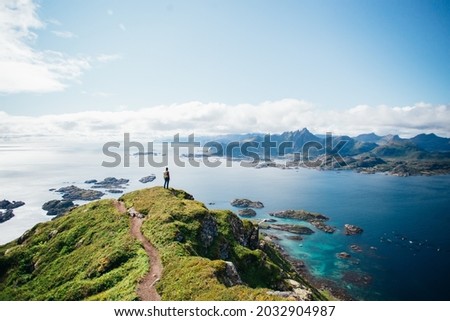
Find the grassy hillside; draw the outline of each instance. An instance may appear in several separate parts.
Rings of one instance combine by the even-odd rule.
[[[148,257],[142,248],[131,236],[129,230],[129,218],[116,210],[112,200],[101,200],[76,208],[68,214],[53,221],[39,224],[16,241],[0,247],[0,300],[136,300],[137,296],[135,291],[137,282],[148,269]]]
[[[121,199],[128,208],[133,207],[145,216],[142,232],[159,251],[163,265],[163,274],[157,288],[163,300],[280,300],[279,296],[272,295],[269,291],[293,291],[292,284],[296,284],[297,291],[307,291],[313,299],[325,299],[317,290],[311,289],[271,245],[259,240],[257,228],[250,222],[241,220],[230,211],[210,211],[202,203],[192,200],[191,196],[183,191],[171,190],[156,187],[126,194]],[[136,285],[149,269],[148,258],[141,245],[130,236],[130,218],[116,209],[113,200],[101,200],[76,208],[64,216],[53,221],[39,224],[16,241],[0,247],[0,300],[137,300]]]

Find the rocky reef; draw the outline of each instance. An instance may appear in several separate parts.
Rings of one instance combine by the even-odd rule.
[[[70,210],[75,207],[75,204],[70,200],[52,200],[43,204],[42,207],[43,210],[47,211],[47,215],[52,216],[61,216],[63,215]]]
[[[257,214],[253,209],[249,208],[244,208],[246,209],[242,209],[238,211],[238,215],[244,217],[253,217],[257,215]]]
[[[22,201],[10,201],[5,199],[1,201],[0,202],[0,223],[6,222],[7,221],[15,216],[13,210],[26,204]]]
[[[4,211],[0,210],[0,223],[2,223],[9,220],[10,219],[14,217],[14,215],[13,210],[9,209],[8,209]]]
[[[305,235],[309,235],[314,233],[314,231],[306,226],[290,224],[272,224],[268,225],[261,225],[261,228],[273,229],[288,232],[294,234]]]
[[[349,224],[345,224],[344,227],[344,231],[345,235],[355,235],[360,234],[364,231],[363,230],[362,228],[355,225]]]
[[[143,184],[151,182],[155,180],[156,178],[157,177],[153,174],[150,175],[145,177],[141,177],[143,178],[139,179],[139,182],[143,183]]]
[[[330,219],[324,215],[316,213],[309,212],[304,210],[285,210],[283,211],[272,212],[268,214],[275,217],[295,219],[308,222],[317,228],[327,233],[334,233],[336,229],[324,223]]]
[[[231,203],[232,206],[237,207],[245,208],[249,207],[251,208],[255,208],[259,209],[264,207],[263,203],[259,201],[252,201],[248,199],[234,199]]]
[[[63,187],[56,190],[56,192],[64,194],[61,197],[65,200],[74,201],[79,200],[86,201],[90,201],[94,200],[99,199],[104,195],[106,194],[102,193],[104,192],[87,189],[83,189],[73,185],[65,187]]]

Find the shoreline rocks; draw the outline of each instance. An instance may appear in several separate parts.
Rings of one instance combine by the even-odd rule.
[[[101,181],[99,182],[95,180],[89,180],[85,182],[93,182],[94,185],[90,187],[92,188],[99,189],[123,189],[127,188],[123,185],[127,185],[129,183],[129,179],[126,179],[122,178],[118,179],[114,177],[108,177]]]
[[[15,216],[13,209],[15,209],[24,205],[25,205],[25,202],[21,201],[15,201],[9,202],[11,201],[5,199],[1,201],[0,202],[0,223],[6,222]]]
[[[250,208],[244,208],[246,209],[242,209],[238,211],[238,215],[244,217],[252,217],[256,216],[257,213],[252,209]]]
[[[354,235],[361,234],[363,231],[363,229],[355,225],[349,224],[345,224],[344,226],[345,230],[345,232],[344,230],[345,235]]]
[[[15,216],[12,209],[8,209],[4,211],[0,210],[0,223],[6,222],[7,221]]]
[[[143,178],[139,179],[139,182],[143,183],[143,184],[151,182],[155,180],[156,178],[157,177],[153,174],[150,175],[145,177],[141,177]]]
[[[14,201],[10,202],[10,201],[5,199],[1,201],[0,202],[0,209],[11,210],[22,206],[25,205],[25,202],[21,201]]]
[[[269,227],[267,228],[288,232],[293,234],[306,235],[310,235],[314,233],[315,232],[311,229],[305,226],[289,224],[272,224],[267,226]]]
[[[232,206],[237,207],[245,208],[249,207],[251,208],[255,208],[259,209],[264,207],[263,203],[259,201],[252,201],[248,199],[234,199],[231,203]]]
[[[318,213],[314,213],[303,210],[285,210],[281,211],[269,213],[269,215],[276,217],[294,219],[308,222],[318,229],[330,234],[335,232],[336,229],[324,223],[330,219],[326,216]]]
[[[65,200],[74,201],[79,200],[86,201],[90,201],[99,199],[106,194],[100,191],[99,191],[83,189],[73,185],[65,187],[60,188],[55,192],[62,193],[63,193],[62,198]]]
[[[42,207],[43,210],[47,211],[47,215],[51,216],[55,216],[58,217],[63,215],[67,212],[69,211],[76,206],[71,200],[52,200],[43,204]]]

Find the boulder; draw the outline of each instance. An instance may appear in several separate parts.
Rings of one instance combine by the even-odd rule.
[[[235,266],[232,262],[226,261],[225,271],[224,275],[222,275],[220,279],[225,286],[229,287],[243,284],[243,283],[237,270]]]

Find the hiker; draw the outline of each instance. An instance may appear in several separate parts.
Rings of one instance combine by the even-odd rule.
[[[164,183],[164,188],[169,188],[170,174],[167,166],[164,172],[163,171]]]

